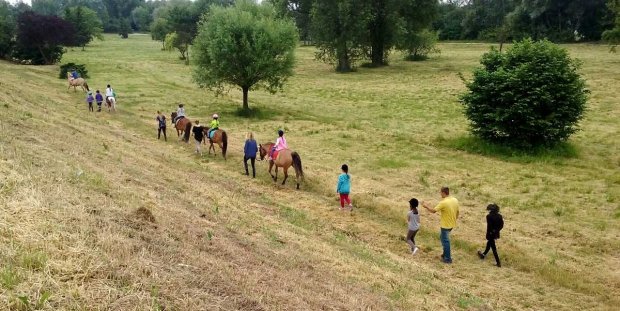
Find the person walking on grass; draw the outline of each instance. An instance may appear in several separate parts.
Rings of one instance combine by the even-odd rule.
[[[252,175],[255,179],[255,165],[256,155],[258,151],[257,143],[254,139],[252,132],[247,132],[246,139],[244,147],[244,159],[245,175],[249,177],[248,165],[247,161],[250,160],[252,168]]]
[[[99,90],[96,90],[95,98],[98,108],[97,112],[101,112],[102,104],[103,100],[103,96],[100,92]]]
[[[164,140],[167,141],[166,130],[166,119],[164,115],[159,111],[157,111],[158,116],[157,114],[156,120],[158,123],[158,132],[157,137],[159,141],[160,138],[160,136],[163,132]]]
[[[94,112],[93,103],[93,102],[95,99],[91,91],[89,91],[87,95],[86,100],[88,104],[89,113],[90,112]]]
[[[203,135],[204,135],[202,126],[199,124],[199,120],[196,120],[192,131],[196,142],[196,153],[202,156],[202,153],[200,149],[201,144],[203,139]]]
[[[351,177],[348,173],[348,165],[344,163],[341,167],[342,173],[338,176],[337,191],[340,197],[340,210],[345,210],[345,204],[347,204],[347,208],[351,211],[353,207],[351,201],[349,197],[351,185],[350,182]]]
[[[440,212],[440,238],[443,250],[441,257],[442,262],[449,264],[453,263],[452,262],[450,240],[449,236],[452,229],[456,226],[456,222],[459,216],[459,204],[457,199],[449,195],[449,187],[441,187],[440,194],[442,199],[433,209],[428,202],[423,202],[423,207],[432,213]]]
[[[496,247],[495,240],[500,238],[500,232],[504,225],[503,217],[499,212],[500,209],[498,205],[493,203],[488,205],[486,209],[490,212],[486,217],[487,225],[486,236],[487,242],[486,247],[484,252],[478,251],[478,255],[480,259],[484,259],[489,251],[491,249],[495,258],[497,267],[501,267],[501,263]]]
[[[417,252],[418,248],[415,243],[415,237],[420,227],[420,217],[417,208],[419,203],[416,198],[412,198],[409,202],[410,210],[407,215],[408,233],[407,231],[406,241],[411,248],[411,252],[414,256]]]

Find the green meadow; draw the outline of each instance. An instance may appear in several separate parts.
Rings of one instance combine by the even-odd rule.
[[[241,92],[234,87],[221,97],[197,87],[190,77],[192,68],[145,35],[133,35],[124,40],[111,35],[82,49],[68,50],[61,62],[85,63],[91,77],[87,79],[91,89],[103,90],[110,83],[118,94],[118,113],[88,112],[82,91],[67,90],[67,81],[58,79],[58,66],[22,66],[0,61],[0,263],[0,310],[576,310],[613,310],[620,302],[620,110],[620,57],[603,45],[585,44],[565,45],[572,56],[582,61],[582,71],[592,95],[580,131],[566,143],[549,150],[518,151],[487,144],[470,136],[458,97],[465,89],[458,73],[468,78],[491,43],[441,43],[441,53],[424,62],[405,62],[397,52],[391,55],[390,66],[338,75],[331,66],[314,60],[314,47],[298,47],[295,74],[280,93],[250,91],[251,116],[240,116]],[[253,131],[259,142],[275,141],[279,127],[285,130],[289,146],[301,155],[306,177],[298,191],[291,177],[285,187],[271,182],[265,162],[258,162],[256,180],[243,176],[243,144],[246,132]],[[156,110],[169,115],[182,102],[190,119],[206,123],[217,112],[230,140],[227,162],[219,155],[194,155],[192,146],[179,141],[169,126],[167,143],[156,138]],[[437,203],[442,185],[447,185],[461,204],[461,218],[452,233],[453,265],[440,263],[439,218],[421,209],[422,228],[416,239],[422,250],[412,257],[404,240],[409,198]],[[501,270],[478,258],[475,251],[484,247],[486,204],[499,203],[506,224],[497,246],[503,261]],[[342,163],[350,164],[354,212],[339,212],[335,183]]]

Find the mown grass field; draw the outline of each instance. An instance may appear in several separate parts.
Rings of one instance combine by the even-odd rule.
[[[250,92],[250,106],[260,111],[252,119],[236,116],[242,98],[237,89],[220,98],[192,84],[190,68],[147,36],[135,34],[125,41],[108,35],[105,41],[67,52],[62,61],[87,64],[91,87],[103,90],[109,82],[118,94],[119,113],[88,113],[83,93],[68,91],[66,81],[58,79],[58,66],[34,67],[0,63],[0,310],[576,310],[614,310],[620,302],[620,102],[620,58],[600,45],[569,45],[570,54],[584,61],[582,70],[592,94],[581,131],[563,148],[534,155],[513,154],[476,143],[467,135],[467,122],[456,97],[465,89],[457,74],[461,71],[467,76],[489,44],[442,43],[442,54],[426,62],[410,63],[393,54],[390,67],[336,75],[329,66],[313,60],[313,47],[299,47],[296,73],[282,93]],[[289,145],[301,154],[306,177],[301,190],[272,184],[265,163],[259,162],[256,181],[242,175],[242,145],[246,131],[255,132],[259,142],[274,140],[279,127],[286,129]],[[230,136],[229,157],[225,163],[221,157],[195,156],[191,146],[177,141],[169,127],[169,142],[156,140],[155,112],[160,109],[169,115],[182,101],[190,118],[205,121],[216,111]],[[412,197],[437,202],[441,185],[448,185],[461,203],[461,219],[452,234],[454,264],[449,266],[439,263],[438,218],[422,210],[421,252],[412,258],[404,241],[407,200]],[[485,205],[497,201],[507,222],[497,246],[504,262],[501,270],[477,258],[476,250],[484,246]],[[341,163],[349,163],[353,180],[353,201],[358,208],[351,214],[338,211],[335,184]]]

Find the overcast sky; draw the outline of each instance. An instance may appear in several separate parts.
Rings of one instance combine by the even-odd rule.
[[[29,5],[31,4],[31,0],[8,0],[8,2],[13,3],[23,2],[29,4]],[[260,3],[263,0],[258,0],[256,1]]]

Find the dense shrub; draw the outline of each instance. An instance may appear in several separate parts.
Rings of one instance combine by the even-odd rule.
[[[461,98],[465,108],[465,113],[471,124],[471,132],[484,140],[520,148],[529,148],[535,146],[549,146],[567,139],[578,130],[578,121],[582,119],[586,104],[588,92],[584,81],[577,72],[579,63],[570,58],[566,50],[548,41],[533,42],[530,38],[517,43],[504,54],[494,49],[482,56],[481,64],[485,67],[474,70],[472,82],[465,82],[468,90]]]
[[[399,43],[397,47],[407,52],[405,59],[411,61],[419,61],[428,59],[429,54],[435,53],[439,53],[440,51],[436,46],[438,39],[438,32],[430,31],[425,29],[418,33],[412,34],[405,39],[402,39]]]
[[[84,64],[67,63],[60,66],[59,79],[66,79],[67,77],[67,72],[71,72],[74,67],[78,73],[80,77],[84,78],[88,78],[88,72]]]

